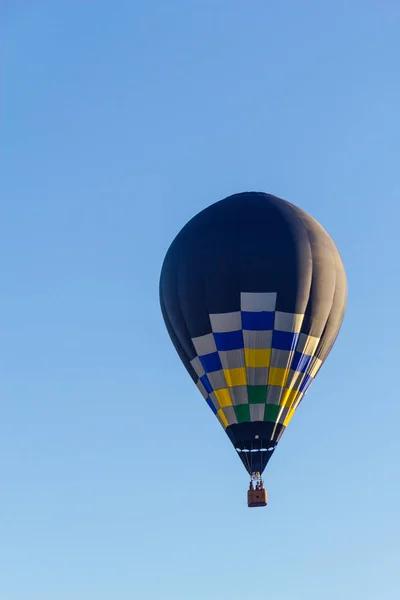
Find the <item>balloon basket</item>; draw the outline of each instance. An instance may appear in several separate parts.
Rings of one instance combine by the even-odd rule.
[[[248,507],[260,507],[267,506],[268,499],[267,498],[267,493],[265,489],[261,490],[248,491]]]
[[[264,486],[260,473],[252,473],[251,477],[250,484],[247,496],[248,500],[248,507],[260,507],[267,506],[268,501],[267,492]]]

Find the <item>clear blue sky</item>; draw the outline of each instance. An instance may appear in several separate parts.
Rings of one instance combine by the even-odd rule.
[[[396,0],[210,1],[5,0],[2,11],[3,82],[1,230],[0,459],[0,598],[12,600],[244,600],[255,582],[262,598],[278,600],[394,600],[400,586],[400,470],[398,358],[400,143],[400,8]],[[310,212],[328,229],[342,253],[349,279],[349,308],[338,342],[289,427],[266,473],[270,504],[267,509],[249,510],[246,506],[247,475],[226,436],[181,365],[164,328],[158,302],[158,280],[163,257],[174,236],[191,216],[224,196],[249,189],[278,194]]]

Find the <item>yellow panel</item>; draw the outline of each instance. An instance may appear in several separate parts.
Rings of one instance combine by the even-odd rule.
[[[269,372],[268,383],[269,385],[280,386],[284,386],[285,384],[290,371],[288,370],[290,369],[274,368],[270,368]]]
[[[215,390],[214,392],[216,396],[221,407],[232,406],[232,400],[230,394],[229,389],[226,388],[224,389]]]
[[[315,358],[312,363],[312,365],[308,372],[309,375],[314,378],[319,370],[322,364],[322,362],[320,359],[316,358]]]
[[[287,426],[291,420],[294,414],[295,410],[290,410],[285,420],[283,424],[286,428]]]
[[[271,353],[271,349],[254,349],[244,348],[245,356],[246,367],[267,367],[270,365]]]
[[[224,428],[225,428],[228,426],[228,422],[226,418],[226,417],[221,409],[217,412],[217,416],[219,419]]]
[[[230,387],[246,385],[247,382],[246,377],[246,369],[244,368],[224,369],[224,373],[227,384]]]
[[[281,398],[280,402],[280,406],[290,408],[296,399],[297,395],[299,394],[299,390],[288,389],[284,389]]]

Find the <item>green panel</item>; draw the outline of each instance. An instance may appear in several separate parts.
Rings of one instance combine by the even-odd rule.
[[[261,385],[259,386],[248,386],[248,398],[249,404],[264,403],[266,402],[267,385]]]
[[[242,404],[234,407],[236,415],[239,424],[240,423],[249,422],[250,420],[249,405],[247,404]]]
[[[265,405],[264,421],[272,422],[275,423],[282,408],[282,407],[276,405],[270,404]]]

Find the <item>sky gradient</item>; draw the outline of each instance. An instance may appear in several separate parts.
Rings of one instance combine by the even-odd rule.
[[[202,1],[4,0],[2,11],[3,81],[1,230],[0,459],[1,495],[0,528],[0,598],[14,600],[242,600],[255,583],[262,596],[282,600],[393,600],[398,595],[400,551],[399,392],[390,375],[398,373],[398,318],[394,318],[399,293],[400,9],[394,0],[274,2]],[[158,284],[163,257],[176,232],[198,211],[229,194],[249,190],[265,191],[283,197],[311,213],[330,232],[342,255],[349,281],[348,311],[338,341],[283,437],[265,475],[271,504],[265,509],[246,509],[247,475],[225,434],[181,365],[166,332],[159,309]]]

